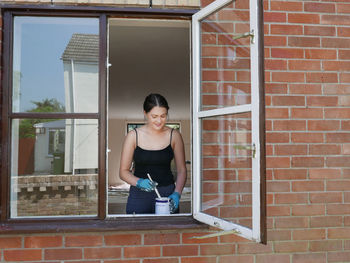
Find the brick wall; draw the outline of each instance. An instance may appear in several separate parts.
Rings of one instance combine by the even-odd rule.
[[[67,262],[188,263],[204,262],[209,263],[263,263],[350,262],[350,84],[350,3],[346,0],[294,1],[279,1],[265,0],[265,41],[267,137],[268,244],[266,246],[253,243],[232,235],[198,241],[188,238],[202,233],[187,230],[181,231],[111,232],[102,233],[10,235],[0,237],[1,261]]]

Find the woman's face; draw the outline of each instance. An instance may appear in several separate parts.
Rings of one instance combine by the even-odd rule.
[[[152,110],[147,113],[145,111],[145,115],[149,126],[154,129],[156,130],[160,130],[165,126],[167,118],[167,109],[163,107],[156,106],[152,108]]]

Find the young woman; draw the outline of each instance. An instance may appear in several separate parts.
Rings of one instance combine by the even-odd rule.
[[[126,137],[123,146],[120,164],[120,178],[131,185],[126,208],[126,214],[135,214],[154,213],[155,209],[155,202],[156,194],[154,190],[156,186],[162,197],[169,197],[171,205],[171,213],[178,213],[180,197],[186,181],[186,173],[184,145],[181,135],[178,131],[165,126],[167,119],[169,107],[165,98],[159,94],[150,94],[145,99],[143,106],[145,117],[147,121],[145,125],[129,132]],[[177,173],[176,182],[174,182],[174,177],[170,169],[170,165],[173,158],[175,159]],[[134,174],[130,169],[132,162],[134,162]],[[151,176],[152,180],[148,179],[147,173]]]

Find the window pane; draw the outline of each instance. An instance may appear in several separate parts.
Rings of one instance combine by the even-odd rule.
[[[252,204],[252,166],[251,157],[253,153],[251,146],[251,113],[243,113],[239,114],[207,118],[202,119],[202,138],[201,142],[202,160],[201,185],[202,189],[201,204],[201,211],[210,215],[251,228]]]
[[[11,217],[48,216],[97,215],[98,182],[98,119],[58,119],[54,120],[34,119],[13,119],[12,124],[11,188]]]
[[[98,73],[99,51],[99,22],[97,18],[39,17],[15,17],[14,21],[13,86],[13,112],[46,112],[89,113],[98,111]]]
[[[201,110],[213,109],[250,103],[250,37],[241,38],[234,40],[233,38],[242,34],[250,31],[249,16],[249,1],[239,0],[234,3],[210,16],[201,22],[201,38],[202,43],[201,48],[201,66],[202,70],[201,83]]]

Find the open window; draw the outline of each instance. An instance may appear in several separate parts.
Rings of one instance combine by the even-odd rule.
[[[196,219],[212,226],[227,230],[235,230],[238,235],[263,243],[265,239],[265,180],[264,113],[262,27],[262,1],[255,0],[245,1],[217,0],[194,15],[192,27],[193,41],[193,173],[194,183],[193,214]]]

